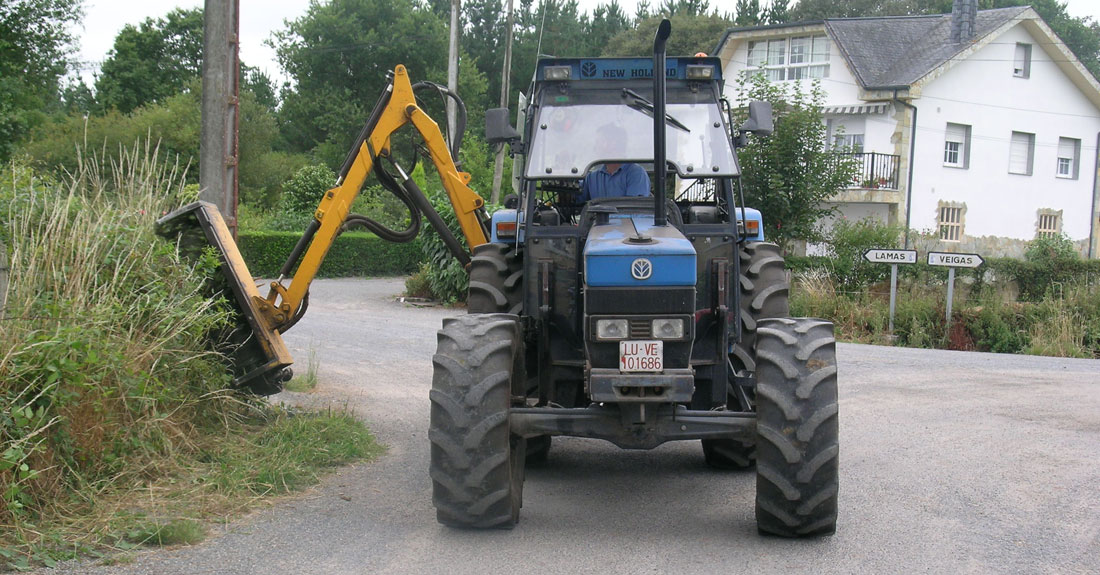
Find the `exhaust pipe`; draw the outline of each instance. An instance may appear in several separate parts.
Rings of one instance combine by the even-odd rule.
[[[663,19],[659,25],[654,39],[653,60],[654,95],[653,99],[654,143],[654,173],[655,194],[654,225],[663,226],[667,224],[667,207],[665,195],[666,183],[666,128],[665,124],[666,112],[665,92],[666,80],[665,72],[666,64],[666,42],[670,35],[671,25],[669,19]]]

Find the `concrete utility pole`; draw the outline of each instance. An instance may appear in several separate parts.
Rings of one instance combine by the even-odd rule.
[[[200,198],[217,206],[234,236],[237,230],[238,175],[239,71],[239,0],[205,0],[201,117],[200,164]]]
[[[461,0],[452,0],[451,7],[451,16],[448,73],[448,89],[452,92],[457,93],[459,56],[460,17],[461,5]],[[456,129],[456,107],[454,102],[448,98],[447,105],[447,115],[449,134],[454,136]]]
[[[502,74],[502,83],[500,103],[500,107],[507,107],[509,103],[511,57],[513,34],[513,0],[508,0],[506,18],[506,32],[504,58]],[[491,203],[495,204],[499,203],[503,172],[505,145],[499,144],[496,154],[491,195]]]

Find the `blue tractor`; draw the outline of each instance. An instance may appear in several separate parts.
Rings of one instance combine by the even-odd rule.
[[[754,103],[748,107],[748,121],[734,128],[732,110],[722,96],[723,76],[717,57],[665,58],[666,21],[658,31],[653,58],[552,58],[539,60],[519,131],[511,126],[507,109],[489,110],[486,131],[491,142],[511,145],[519,189],[491,219],[490,242],[474,248],[470,266],[469,315],[446,320],[438,336],[431,396],[431,470],[438,521],[451,526],[509,528],[519,520],[525,461],[547,458],[554,435],[604,439],[626,449],[650,449],[670,440],[700,440],[706,463],[720,469],[756,468],[756,519],[761,533],[795,537],[834,533],[837,519],[838,469],[837,368],[832,324],[824,320],[788,317],[788,284],[779,247],[763,240],[760,212],[743,206],[735,148],[751,133],[766,137],[772,126],[770,106]],[[653,181],[649,196],[588,198],[583,178],[607,165],[641,165]]]

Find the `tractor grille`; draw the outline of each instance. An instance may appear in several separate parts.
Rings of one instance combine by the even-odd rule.
[[[651,337],[652,320],[648,319],[641,320],[630,320],[629,334],[631,339],[647,339]]]

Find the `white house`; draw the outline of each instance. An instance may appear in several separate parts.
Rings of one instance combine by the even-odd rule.
[[[770,80],[788,82],[820,81],[826,96],[825,110],[831,146],[857,153],[864,170],[850,188],[832,199],[849,220],[872,216],[938,237],[937,249],[993,255],[1019,255],[1025,243],[1038,236],[1064,232],[1090,257],[1100,257],[1100,195],[1097,190],[1098,148],[1100,141],[1100,85],[1030,6],[976,11],[976,0],[956,0],[953,14],[928,16],[828,19],[824,21],[729,29],[714,52],[723,62],[729,98],[736,99],[738,74],[762,69]]]

